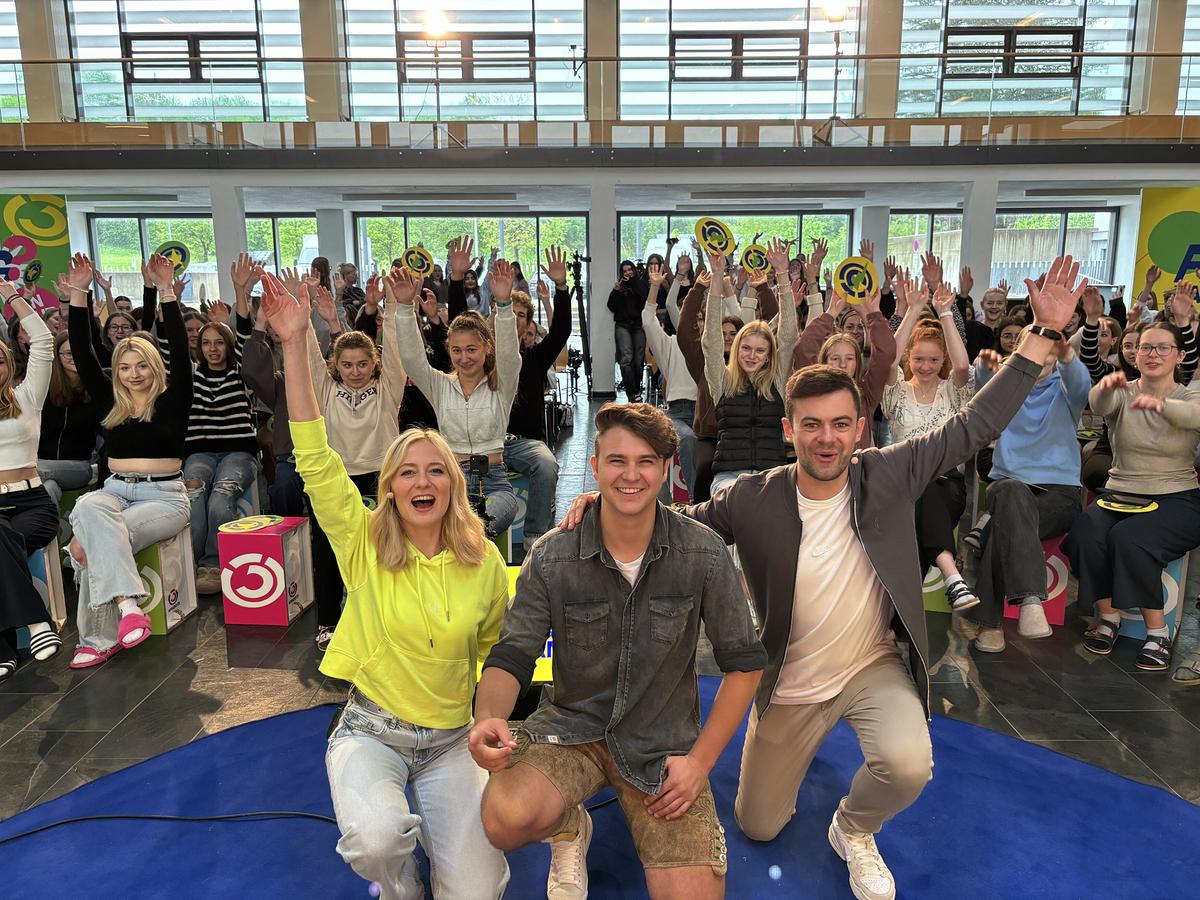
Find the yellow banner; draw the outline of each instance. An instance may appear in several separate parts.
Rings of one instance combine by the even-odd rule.
[[[1139,228],[1138,249],[1134,280],[1128,295],[1135,297],[1144,285],[1146,272],[1152,264],[1162,269],[1164,277],[1158,288],[1160,295],[1166,287],[1188,276],[1188,280],[1194,282],[1200,280],[1200,230],[1200,187],[1185,188],[1151,188],[1143,190]]]

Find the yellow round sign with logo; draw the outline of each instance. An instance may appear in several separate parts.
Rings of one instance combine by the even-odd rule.
[[[275,515],[258,515],[242,518],[219,526],[219,532],[228,533],[244,533],[257,531],[283,522],[283,517]]]
[[[413,274],[422,277],[431,276],[435,264],[431,255],[424,247],[418,246],[406,248],[401,257],[405,267],[409,269]]]
[[[726,224],[711,216],[701,218],[697,223],[695,229],[695,236],[702,249],[711,254],[725,256],[731,254],[736,248],[736,242],[732,232]]]
[[[767,249],[759,244],[751,244],[745,248],[740,259],[742,267],[756,274],[764,273],[771,266],[767,256]]]
[[[862,302],[879,288],[879,279],[877,271],[872,261],[865,257],[858,256],[849,258],[840,263],[834,273],[834,288],[836,292],[842,294],[850,304],[856,304]]]
[[[1106,510],[1119,513],[1140,513],[1156,511],[1159,507],[1156,501],[1136,502],[1125,502],[1120,500],[1108,498],[1102,498],[1096,501],[1097,506]]]
[[[176,277],[182,276],[190,263],[190,253],[187,246],[178,241],[166,241],[153,252],[172,261]]]
[[[35,259],[26,265],[23,275],[23,280],[26,285],[32,285],[40,279],[43,269],[43,265],[40,259]]]

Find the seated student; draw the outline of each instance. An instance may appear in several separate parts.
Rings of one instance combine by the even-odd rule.
[[[180,473],[192,397],[192,367],[188,362],[187,335],[174,291],[172,262],[154,254],[148,264],[149,275],[161,295],[163,324],[176,362],[168,378],[160,353],[148,339],[136,334],[122,340],[112,352],[112,378],[105,374],[91,344],[88,284],[92,282],[92,267],[88,258],[76,253],[67,276],[72,288],[69,315],[70,344],[83,386],[92,397],[103,397],[111,406],[101,425],[111,474],[100,489],[81,496],[69,517],[75,534],[70,547],[80,586],[76,621],[80,640],[69,667],[85,668],[101,664],[123,648],[133,648],[150,636],[150,620],[138,607],[147,594],[133,557],[137,551],[176,534],[189,524],[189,499]]]
[[[716,411],[718,429],[717,446],[713,464],[712,493],[742,474],[760,471],[783,463],[787,459],[782,426],[783,408],[782,391],[792,367],[793,351],[798,334],[795,305],[790,284],[786,281],[787,255],[780,241],[772,241],[767,256],[779,278],[780,298],[778,337],[765,321],[757,320],[742,328],[734,339],[728,361],[724,360],[721,335],[718,328],[725,260],[719,255],[709,255],[709,264],[713,273],[703,334],[704,374]]]
[[[475,670],[497,639],[509,595],[505,564],[471,509],[464,480],[445,441],[435,432],[412,428],[389,444],[380,468],[381,495],[376,511],[367,511],[357,486],[328,442],[307,362],[311,329],[307,284],[294,299],[277,277],[264,272],[263,307],[283,346],[287,394],[297,467],[315,514],[334,548],[349,594],[340,624],[321,663],[322,673],[351,683],[349,698],[329,736],[326,764],[341,836],[337,851],[363,878],[379,884],[386,899],[423,896],[414,850],[418,841],[430,859],[435,897],[500,898],[509,878],[504,857],[487,842],[478,811],[487,778],[472,762],[467,745]]]
[[[1095,384],[1114,371],[1123,371],[1129,380],[1137,379],[1136,348],[1142,323],[1134,323],[1128,331],[1122,331],[1122,327],[1114,318],[1103,316],[1103,298],[1097,289],[1089,288],[1080,300],[1085,313],[1080,329],[1072,339],[1080,359],[1088,368],[1092,383]],[[1094,493],[1100,491],[1107,480],[1112,461],[1112,451],[1106,427],[1102,425],[1098,439],[1085,445],[1082,451],[1081,481],[1084,488]]]
[[[975,590],[982,602],[967,615],[979,627],[974,646],[984,652],[1001,652],[1006,645],[1001,624],[1004,602],[1020,606],[1019,634],[1026,638],[1048,637],[1052,633],[1041,604],[1047,599],[1041,541],[1066,533],[1080,514],[1082,491],[1079,481],[1080,457],[1076,433],[1090,385],[1088,371],[1069,344],[1059,342],[1049,353],[1032,390],[996,442],[989,475],[987,510],[990,517],[980,536],[982,552]],[[980,356],[982,387],[1003,362],[999,352],[984,349]]]
[[[196,565],[196,588],[198,595],[220,593],[221,581],[218,534],[219,527],[239,517],[237,503],[258,477],[258,441],[253,408],[241,367],[242,348],[252,332],[248,292],[237,292],[236,335],[228,326],[229,308],[219,301],[209,308],[210,321],[200,331],[200,357],[193,376],[193,399],[185,449],[184,482],[189,494],[192,542]],[[253,264],[247,256],[239,261],[249,269]]]
[[[505,468],[528,476],[529,488],[522,543],[527,548],[552,526],[553,507],[558,480],[558,464],[553,452],[546,442],[545,415],[546,375],[567,343],[571,330],[571,295],[567,286],[566,253],[559,246],[545,250],[547,265],[542,271],[555,284],[554,307],[546,337],[538,339],[530,299],[526,293],[513,292],[513,306],[517,329],[522,339],[520,345],[521,365],[517,389],[508,423],[503,455]],[[538,280],[539,297],[545,288],[545,282]],[[452,321],[456,311],[452,308],[450,313]]]
[[[1104,493],[1139,505],[1156,504],[1154,509],[1142,512],[1113,512],[1093,503],[1076,522],[1062,547],[1079,582],[1078,600],[1083,609],[1095,603],[1097,618],[1082,640],[1087,650],[1104,656],[1112,651],[1120,626],[1120,610],[1141,609],[1148,636],[1134,664],[1144,671],[1166,671],[1172,646],[1164,615],[1161,576],[1164,565],[1200,545],[1200,495],[1194,461],[1200,441],[1200,393],[1177,382],[1178,368],[1184,360],[1184,339],[1176,325],[1156,321],[1140,330],[1137,354],[1139,377],[1131,382],[1122,371],[1104,377],[1089,393],[1091,410],[1105,417],[1113,452],[1113,463]]]
[[[46,402],[42,408],[41,433],[38,449],[38,473],[57,510],[64,491],[76,490],[87,486],[92,480],[92,463],[101,421],[109,410],[102,398],[90,396],[77,371],[67,332],[54,338],[54,356]]]
[[[481,806],[484,827],[494,846],[510,851],[537,840],[552,844],[548,897],[587,897],[586,853],[593,827],[583,802],[607,785],[614,787],[645,871],[650,897],[722,897],[726,864],[725,840],[706,778],[741,721],[760,678],[764,658],[735,569],[721,539],[656,501],[678,439],[666,414],[647,404],[607,404],[597,414],[593,469],[602,498],[574,532],[552,530],[527,554],[499,641],[488,656],[476,699],[476,722],[469,740],[472,756],[492,774]],[[506,722],[521,691],[527,687],[551,629],[555,637],[552,683],[514,741]],[[702,730],[697,719],[696,647],[702,623],[725,677]]]
[[[397,308],[399,352],[411,379],[432,404],[443,436],[453,449],[467,479],[468,490],[476,500],[483,495],[488,532],[494,536],[503,533],[514,521],[518,508],[517,499],[502,459],[505,435],[520,376],[521,359],[511,296],[511,271],[506,260],[497,260],[489,277],[493,304],[497,309],[495,335],[480,315],[466,311],[450,323],[447,339],[453,370],[449,375],[430,366],[414,308],[421,282],[405,268],[384,278],[387,302]],[[450,253],[451,280],[461,280],[462,265],[469,259],[468,242],[465,237],[456,242]]]
[[[57,533],[58,517],[56,505],[39,479],[36,462],[42,408],[51,378],[53,337],[47,326],[10,282],[0,280],[0,306],[8,302],[29,338],[27,365],[24,379],[18,384],[11,350],[0,341],[0,684],[9,678],[17,668],[15,628],[29,627],[31,655],[40,662],[51,658],[60,650],[61,641],[50,623],[48,611],[33,581],[28,564],[29,555],[47,545]]]
[[[873,421],[881,403],[884,390],[896,359],[896,337],[880,311],[880,294],[876,293],[866,298],[862,305],[865,315],[865,321],[859,312],[844,320],[846,324],[859,323],[860,328],[844,328],[837,325],[850,310],[845,297],[835,293],[827,311],[815,318],[801,334],[793,354],[792,367],[796,369],[816,363],[834,365],[855,379],[862,395],[866,419]],[[873,428],[866,428],[860,439],[860,449],[873,445]],[[869,348],[869,365],[863,351]]]

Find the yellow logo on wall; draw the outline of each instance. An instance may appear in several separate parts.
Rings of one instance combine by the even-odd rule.
[[[11,234],[22,234],[31,238],[42,248],[68,245],[69,237],[65,200],[62,196],[50,195],[18,195],[10,196],[3,209],[4,229]]]
[[[1187,188],[1156,188],[1143,190],[1139,225],[1138,258],[1135,267],[1134,283],[1130,286],[1129,295],[1136,296],[1144,285],[1146,272],[1152,264],[1163,270],[1164,278],[1156,289],[1160,296],[1160,302],[1171,284],[1185,280],[1194,282],[1200,263],[1200,187]]]

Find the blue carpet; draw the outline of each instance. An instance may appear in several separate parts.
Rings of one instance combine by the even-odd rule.
[[[885,829],[878,841],[906,897],[931,898],[1196,897],[1200,862],[1192,846],[1200,828],[1200,809],[1165,792],[975,726],[939,717],[933,721],[935,777],[918,802]],[[0,846],[5,899],[100,895],[137,898],[368,898],[367,887],[335,854],[336,827],[318,820],[289,820],[230,823],[101,822],[72,824]],[[207,816],[254,810],[296,810],[332,815],[323,761],[326,729],[334,708],[326,706],[267,719],[222,732],[104,778],[0,824],[0,839],[62,818],[105,813],[139,813]],[[827,822],[861,760],[853,732],[843,724],[825,741],[799,797],[796,817],[772,844],[753,844],[731,822],[742,739],[739,731],[713,774],[713,785],[729,844],[728,897],[849,898],[845,867],[826,843]],[[617,804],[595,812],[596,832],[588,859],[592,898],[644,898],[644,879]],[[549,849],[539,844],[510,855],[513,876],[507,898],[543,898]],[[716,679],[701,682],[706,709],[715,691]]]

